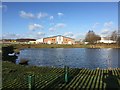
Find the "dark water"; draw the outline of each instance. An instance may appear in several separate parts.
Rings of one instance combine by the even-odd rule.
[[[110,68],[108,67],[117,68],[118,66],[118,61],[119,63],[118,59],[120,58],[118,58],[120,49],[110,49],[112,48],[104,49],[95,49],[79,48],[55,48],[50,49],[44,48],[46,49],[42,48],[44,49],[25,49],[20,51],[19,59],[25,59],[29,60],[29,65],[42,66],[46,66],[63,67],[65,65],[70,66],[68,67],[87,68],[94,69],[99,67],[100,68]]]

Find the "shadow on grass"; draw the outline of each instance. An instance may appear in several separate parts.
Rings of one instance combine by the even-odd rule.
[[[65,82],[65,74],[62,75],[55,80],[44,88],[42,89],[45,90],[59,90],[59,89],[63,90],[64,87],[68,84],[69,84],[72,79],[79,73],[79,69],[77,70],[73,73],[69,73],[68,78],[68,82]]]
[[[103,82],[106,83],[106,89],[120,90],[120,86],[118,81],[120,80],[120,77],[118,76],[113,75],[111,70],[110,69],[108,73],[104,73],[103,76]],[[105,77],[106,75],[106,79]]]

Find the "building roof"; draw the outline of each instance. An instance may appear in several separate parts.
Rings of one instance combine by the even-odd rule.
[[[17,39],[2,39],[2,41],[12,41]]]
[[[16,39],[16,41],[24,42],[35,41],[37,40],[35,39],[31,39],[28,38],[24,39]]]
[[[67,38],[69,38],[75,40],[72,38],[60,35],[57,35],[57,36],[45,37],[47,38],[51,38],[55,37],[60,36]],[[44,37],[43,39],[45,39]]]

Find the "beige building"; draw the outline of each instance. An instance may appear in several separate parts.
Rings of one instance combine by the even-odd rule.
[[[49,44],[74,44],[75,42],[76,41],[72,38],[67,37],[59,35],[58,36],[48,37],[43,39],[43,42]]]

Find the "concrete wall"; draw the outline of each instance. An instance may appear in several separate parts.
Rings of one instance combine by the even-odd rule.
[[[37,38],[36,43],[44,43],[43,38],[39,39],[38,40]]]
[[[63,44],[63,36],[58,36],[56,37],[57,39],[57,44]]]

